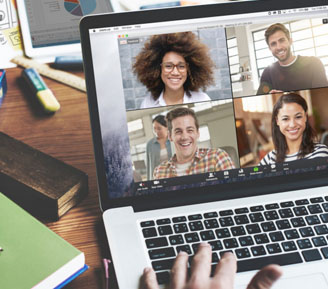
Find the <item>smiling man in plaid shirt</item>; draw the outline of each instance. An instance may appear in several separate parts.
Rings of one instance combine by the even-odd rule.
[[[223,149],[213,149],[197,148],[197,141],[199,138],[199,124],[196,116],[193,110],[185,107],[181,107],[172,110],[166,115],[167,121],[169,138],[174,144],[176,153],[171,159],[160,164],[154,171],[154,179],[168,178],[186,175],[198,174],[223,170],[226,170],[234,168],[234,164],[228,154]]]

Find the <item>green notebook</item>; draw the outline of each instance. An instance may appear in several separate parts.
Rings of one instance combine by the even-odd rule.
[[[4,250],[0,252],[0,270],[1,274],[0,283],[0,288],[9,289],[46,288],[54,288],[79,270],[84,267],[85,263],[84,253],[80,251],[67,242],[2,194],[0,192],[0,247]]]

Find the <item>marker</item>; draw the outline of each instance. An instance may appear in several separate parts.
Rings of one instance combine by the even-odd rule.
[[[23,70],[22,77],[26,80],[34,94],[36,95],[45,112],[50,113],[56,112],[60,107],[60,105],[56,98],[52,92],[46,85],[36,70],[32,68],[28,68],[28,69]]]
[[[56,69],[71,70],[83,70],[83,60],[81,56],[59,56],[55,58],[55,61],[51,66]]]

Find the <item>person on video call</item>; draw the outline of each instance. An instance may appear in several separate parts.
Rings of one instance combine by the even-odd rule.
[[[293,55],[291,48],[292,42],[289,30],[282,24],[277,23],[270,26],[265,32],[265,39],[272,54],[278,61],[267,67],[263,72],[261,77],[260,84],[257,94],[264,94],[287,91],[316,88],[328,86],[328,83],[324,67],[319,58],[312,56],[311,57],[298,55],[298,56]]]
[[[180,33],[166,34],[152,36],[145,44],[141,52],[136,56],[136,60],[133,66],[133,70],[137,75],[139,81],[146,86],[149,92],[141,104],[141,108],[155,107],[162,106],[207,101],[211,99],[206,93],[198,91],[202,88],[204,90],[214,82],[213,77],[213,72],[214,64],[210,57],[208,47],[200,42],[194,33],[190,32],[184,32]]]
[[[284,162],[293,161],[299,159],[311,159],[319,157],[328,157],[328,149],[326,145],[315,142],[316,136],[315,132],[309,123],[307,111],[308,107],[304,98],[297,94],[292,93],[282,95],[274,106],[272,116],[271,129],[272,127],[272,137],[275,149],[267,154],[260,162],[261,165],[266,165],[273,164],[277,162]]]
[[[232,253],[225,253],[216,267],[213,277],[210,278],[212,253],[210,244],[205,243],[201,243],[196,254],[192,260],[190,277],[188,279],[188,270],[187,266],[189,258],[188,254],[182,251],[178,254],[171,270],[170,283],[169,288],[174,289],[234,289],[234,279],[237,268],[236,259]],[[282,269],[277,265],[269,265],[258,271],[245,289],[270,289],[275,282],[279,279],[282,274]],[[140,289],[158,289],[160,288],[157,281],[155,271],[151,268],[145,268],[140,284]]]
[[[232,169],[234,165],[228,154],[223,149],[218,149],[198,148],[197,143],[199,136],[199,124],[196,116],[193,110],[185,107],[180,107],[169,111],[166,117],[168,128],[168,133],[170,141],[174,143],[175,153],[171,159],[159,165],[154,171],[154,179],[166,178],[210,172]]]
[[[147,142],[146,148],[147,166],[147,180],[151,180],[153,176],[153,172],[155,168],[161,163],[171,158],[172,154],[171,143],[168,138],[168,133],[167,124],[164,115],[158,115],[152,120],[153,126],[153,131],[156,136]]]

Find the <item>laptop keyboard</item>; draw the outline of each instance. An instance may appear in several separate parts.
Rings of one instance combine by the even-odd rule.
[[[189,268],[193,256],[196,252],[200,242],[208,242],[212,248],[212,270],[226,251],[233,252],[237,259],[237,272],[257,270],[269,264],[287,265],[324,259],[328,259],[328,196],[307,199],[232,209],[193,214],[185,216],[142,221],[140,225],[152,266],[156,273],[159,284],[169,283],[169,272],[177,254],[181,251],[187,252],[189,256]]]

